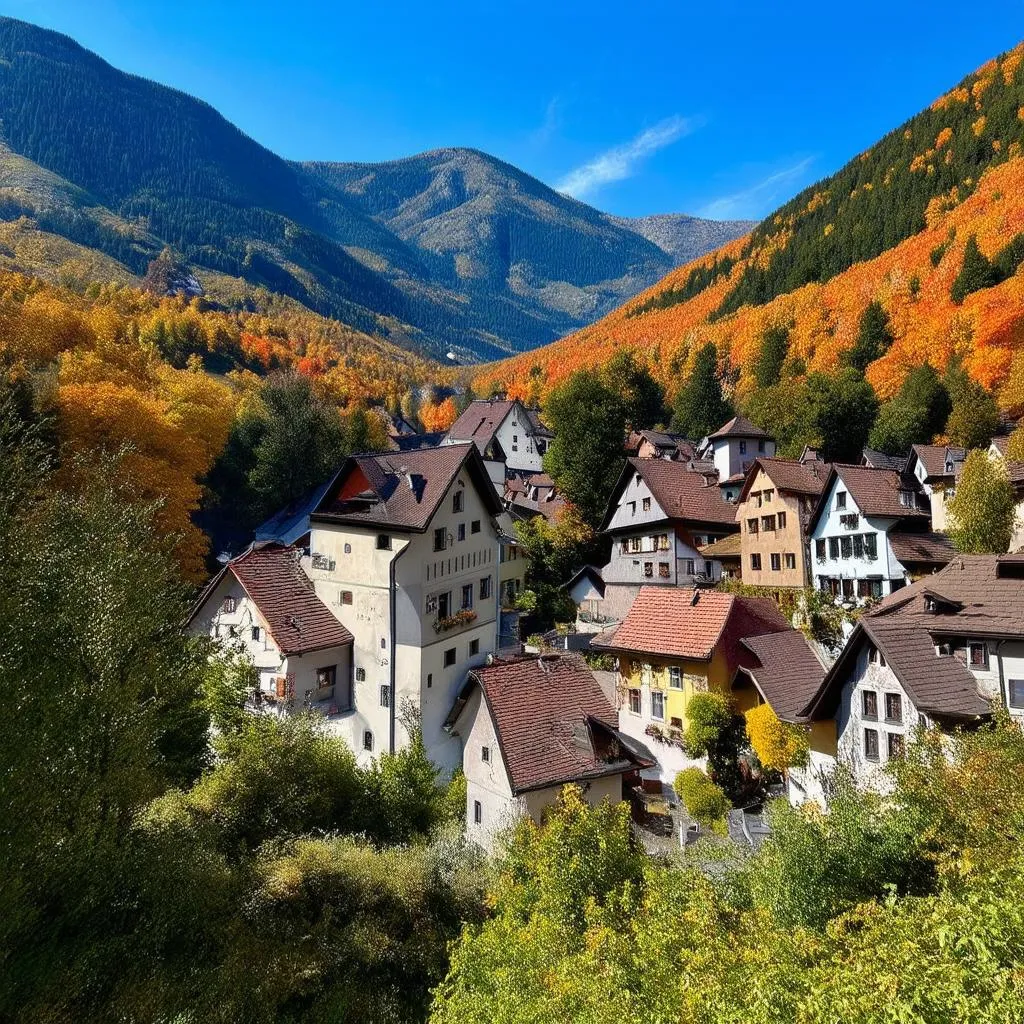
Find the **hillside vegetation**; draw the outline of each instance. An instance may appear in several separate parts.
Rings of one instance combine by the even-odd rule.
[[[882,400],[894,396],[911,368],[928,362],[942,371],[955,356],[974,379],[992,390],[1003,385],[1024,339],[1024,279],[1017,271],[1024,252],[1024,100],[1023,45],[969,75],[961,84],[832,176],[801,193],[744,237],[668,275],[660,283],[599,322],[544,349],[485,368],[474,383],[479,391],[501,386],[518,395],[541,380],[546,390],[578,368],[601,365],[621,348],[631,349],[674,392],[701,348],[710,341],[716,346],[721,371],[740,405],[757,385],[753,369],[771,332],[784,332],[787,373],[836,372],[850,358],[868,306],[878,302],[888,321],[888,339],[867,361],[866,376]]]

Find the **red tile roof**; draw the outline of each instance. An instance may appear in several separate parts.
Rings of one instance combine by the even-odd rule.
[[[313,584],[298,564],[299,551],[276,544],[253,547],[227,564],[207,588],[193,612],[192,619],[213,593],[224,576],[229,573],[235,577],[264,619],[270,636],[283,655],[299,654],[353,643],[353,636],[315,594]]]
[[[617,713],[591,671],[577,658],[558,655],[497,659],[490,665],[471,671],[469,681],[448,718],[448,725],[454,725],[474,685],[480,686],[493,722],[514,794],[628,771],[653,764],[617,731]]]
[[[965,455],[965,450],[961,448],[937,445],[916,444],[912,446],[911,462],[916,455],[917,460],[924,466],[926,474],[925,479],[930,480],[954,475],[955,469],[947,470],[946,465],[947,460],[952,459],[954,464],[963,462]]]
[[[768,433],[755,425],[743,415],[737,415],[709,436],[710,440],[729,436],[741,438],[766,438],[771,437]]]
[[[658,656],[709,661],[716,649],[723,649],[729,664],[733,667],[741,661],[740,641],[751,636],[788,629],[790,624],[770,599],[741,597],[718,591],[668,587],[645,586],[641,588],[626,617],[609,638],[592,641],[592,646]]]
[[[743,665],[740,670],[750,675],[765,699],[781,720],[793,722],[799,719],[803,709],[819,688],[825,676],[825,669],[802,632],[794,628],[744,639],[743,644],[755,658]]]
[[[399,530],[422,531],[426,529],[445,493],[464,466],[476,483],[478,492],[492,515],[500,514],[502,506],[477,449],[473,444],[465,443],[412,451],[354,456],[349,458],[311,515],[312,520],[333,521]]]

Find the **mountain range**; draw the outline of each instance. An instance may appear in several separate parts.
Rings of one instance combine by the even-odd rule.
[[[499,389],[522,395],[540,380],[546,390],[576,370],[600,366],[623,348],[634,352],[674,393],[702,346],[712,341],[717,349],[720,372],[739,403],[757,387],[755,365],[763,350],[784,338],[785,372],[792,380],[814,371],[833,373],[850,363],[850,352],[862,339],[869,305],[886,319],[879,345],[870,350],[864,373],[880,399],[893,396],[911,368],[927,362],[941,370],[954,358],[986,388],[1001,389],[1016,359],[1024,373],[1024,168],[1024,43],[987,63],[830,176],[805,189],[766,218],[748,234],[680,268],[606,317],[547,347],[484,368],[474,379],[477,390]]]
[[[606,314],[681,264],[749,231],[750,223],[667,215],[632,220],[610,216],[556,191],[507,163],[472,149],[447,149],[377,164],[284,161],[234,127],[206,103],[171,88],[119,71],[67,37],[8,17],[0,20],[0,266],[67,281],[141,279],[155,256],[169,246],[215,302],[258,305],[262,289],[290,297],[319,313],[437,358],[451,352],[460,362],[497,357],[548,343]]]

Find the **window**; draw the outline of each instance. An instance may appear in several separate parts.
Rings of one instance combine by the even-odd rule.
[[[739,440],[739,454],[745,454],[747,449],[746,440]]]
[[[748,533],[757,535],[758,531],[758,518],[750,518],[747,522]]]
[[[453,513],[460,513],[463,511],[464,503],[464,493],[462,490],[458,490],[453,494],[452,507]]]
[[[883,654],[876,647],[872,646],[869,651],[869,662],[872,664],[877,664],[882,667],[886,667],[886,660]]]
[[[447,545],[447,530],[443,527],[439,527],[434,530],[434,551],[442,551],[446,549]]]
[[[466,528],[465,523],[459,523],[457,527],[457,538],[460,542],[465,540],[466,536]]]
[[[864,729],[864,755],[867,760],[879,761],[879,739],[877,730],[868,728]]]
[[[481,529],[481,520],[475,520],[471,522],[471,526],[470,530],[471,534],[476,534],[480,533]]]
[[[713,574],[713,567],[711,561],[704,561],[704,573],[708,578],[712,578]]]
[[[386,708],[390,706],[390,687],[386,684],[380,686],[380,706]]]
[[[674,729],[682,730],[682,718],[678,717],[671,717],[670,720],[670,727]]]
[[[887,753],[889,760],[900,758],[904,755],[904,738],[902,734],[894,733],[887,733]]]
[[[474,639],[470,641],[469,648],[469,653],[471,657],[479,654],[480,646],[480,639]]]
[[[669,687],[673,689],[682,689],[682,673],[680,667],[676,666],[670,666],[668,669],[668,675]]]
[[[840,552],[839,537],[828,537],[829,553],[829,557],[833,560],[838,560]]]
[[[659,578],[670,579],[670,564],[667,562],[658,562]]]
[[[473,585],[470,583],[462,586],[462,601],[461,608],[464,610],[472,609],[473,605]]]
[[[878,715],[877,693],[872,690],[864,690],[862,693],[862,706],[864,718],[873,720],[877,719]]]
[[[479,595],[481,600],[485,600],[491,597],[491,593],[492,577],[488,576],[480,579],[479,584]]]
[[[334,696],[334,689],[336,678],[336,666],[319,667],[316,672],[317,694],[316,700],[327,699]]]
[[[632,501],[629,503],[630,507],[631,515],[634,516],[636,515],[636,501]]]
[[[864,540],[863,535],[857,534],[852,537],[853,549],[853,556],[859,559],[864,557]]]
[[[652,718],[659,720],[664,720],[664,693],[654,689],[651,693],[651,710]]]
[[[760,571],[762,567],[761,556],[759,553],[754,553],[750,555],[751,569],[754,571]]]
[[[350,554],[352,550],[351,543],[347,542],[344,545],[344,554]]]
[[[835,497],[835,508],[840,509],[846,508],[846,502],[847,494],[843,491],[837,491]]]
[[[363,750],[373,752],[373,733],[369,730],[365,730],[363,733]]]
[[[381,636],[380,645],[381,649],[386,649],[386,638],[382,637]]]
[[[885,713],[886,721],[891,722],[902,722],[902,700],[900,694],[890,693],[885,693]]]
[[[236,599],[232,596],[228,596],[223,599],[222,606],[222,611],[227,614],[233,614],[236,610]]]
[[[490,751],[488,746],[484,745],[481,749],[481,758],[482,762],[486,763],[490,763]]]
[[[871,560],[877,559],[877,534],[872,533],[864,535],[864,548],[866,557]]]
[[[651,507],[651,497],[646,497],[642,499],[642,510],[645,512],[650,511]]]
[[[448,592],[437,595],[437,613],[439,619],[449,618],[450,613],[450,604],[451,606],[450,594]]]
[[[758,441],[758,450],[760,453],[764,453],[766,449],[765,441],[762,439]]]
[[[842,595],[847,598],[851,598],[854,597],[854,579],[843,579],[841,583],[842,591]]]
[[[825,561],[826,557],[826,542],[824,538],[820,538],[815,540],[816,559],[819,561]]]
[[[351,591],[344,590],[340,592],[340,601],[342,605],[353,605],[353,592]]]
[[[785,568],[788,570],[796,570],[796,560],[795,553],[786,553],[784,557],[785,559]]]
[[[365,681],[366,675],[365,668],[361,667],[356,667],[355,673],[356,681]]]
[[[451,648],[444,651],[444,667],[450,667],[456,665],[456,648]]]
[[[1008,681],[1009,701],[1009,707],[1016,709],[1024,709],[1024,679],[1011,679]]]
[[[695,573],[695,559],[686,559],[686,573],[692,577]]]
[[[638,689],[629,689],[629,709],[632,714],[639,715],[641,712],[641,691]]]
[[[482,805],[479,800],[475,800],[473,804],[473,816],[474,824],[478,825],[482,825]]]
[[[255,642],[259,642],[261,637],[261,630],[259,626],[253,626],[251,629],[251,639]]]
[[[518,451],[518,435],[513,433],[512,442],[512,451],[514,452]]]
[[[670,549],[669,538],[667,534],[657,535],[656,542],[657,540],[657,550],[662,551],[669,551]]]
[[[786,528],[786,512],[781,510],[777,515],[778,528],[781,530]]]
[[[853,530],[859,528],[859,514],[855,513],[848,513],[840,516],[841,525],[848,530]]]
[[[843,536],[839,538],[840,542],[841,557],[844,559],[848,559],[852,557],[852,540],[850,536]]]
[[[968,643],[969,655],[969,663],[971,668],[984,669],[988,669],[988,648],[986,643]]]
[[[882,583],[881,579],[859,579],[857,585],[857,593],[858,597],[879,599],[882,595]]]
[[[644,577],[653,577],[653,562],[643,562],[643,573]]]
[[[764,515],[761,521],[762,530],[766,532],[774,532],[776,528],[776,515]]]
[[[773,489],[767,489],[763,491],[763,498],[766,503],[770,503],[773,499],[774,491]]]
[[[905,489],[901,489],[899,493],[899,500],[901,505],[909,508],[913,508],[915,504],[915,500],[913,491]]]
[[[432,673],[428,673],[427,678],[427,688],[432,688]]]
[[[770,558],[770,563],[772,571],[780,571],[781,567],[781,557],[779,553],[771,553]]]
[[[391,536],[386,534],[377,535],[376,542],[376,548],[379,550],[390,550],[392,546]]]

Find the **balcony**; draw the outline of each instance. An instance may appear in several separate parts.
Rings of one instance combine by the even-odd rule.
[[[474,623],[477,619],[477,613],[471,609],[463,609],[450,615],[437,618],[433,623],[435,633],[440,634],[458,630]]]

